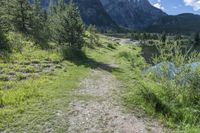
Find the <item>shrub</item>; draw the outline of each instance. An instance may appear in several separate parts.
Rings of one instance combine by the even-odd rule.
[[[175,64],[179,69],[174,79],[168,79],[166,75],[160,78],[155,75],[146,75],[144,81],[141,85],[146,87],[141,87],[141,95],[147,104],[149,104],[154,110],[154,111],[158,112],[163,115],[163,117],[173,123],[180,124],[182,127],[185,124],[193,125],[197,126],[200,122],[200,117],[198,112],[200,111],[200,83],[199,85],[200,75],[198,69],[194,70],[190,69],[190,65],[185,65],[192,62],[199,61],[199,57],[198,53],[189,51],[184,52],[182,46],[176,45],[163,45],[158,48],[160,54],[154,58],[155,63],[162,62],[171,62]],[[165,68],[162,70],[165,71]]]
[[[0,50],[4,49],[8,49],[9,47],[8,46],[8,42],[6,37],[2,30],[0,28]]]
[[[91,25],[88,27],[89,35],[88,36],[89,42],[88,43],[88,47],[93,48],[96,46],[100,46],[99,37],[97,34],[97,30],[95,26]]]
[[[63,46],[61,50],[62,55],[64,59],[67,59],[71,60],[76,59],[80,59],[85,58],[85,55],[82,50],[75,49],[70,47],[64,46]]]
[[[136,105],[141,108],[145,110],[147,113],[159,116],[169,126],[178,128],[184,132],[189,131],[199,130],[200,118],[199,111],[200,113],[200,82],[199,84],[200,76],[200,66],[195,69],[191,67],[191,62],[198,62],[200,59],[198,53],[190,51],[192,49],[186,50],[181,46],[175,43],[176,44],[168,44],[157,46],[160,55],[156,55],[153,59],[154,63],[169,64],[169,63],[174,64],[178,69],[174,78],[170,79],[166,76],[168,67],[164,67],[159,70],[163,72],[163,76],[158,77],[157,74],[152,73],[148,74],[145,73],[144,68],[145,65],[144,60],[141,59],[140,52],[135,50],[126,52],[123,51],[119,53],[119,56],[125,58],[129,63],[132,67],[132,69],[129,68],[123,77],[129,85],[128,92],[124,96],[124,100],[126,105],[132,108]],[[132,70],[132,73],[129,71]]]
[[[112,43],[108,43],[108,48],[115,49],[116,49],[116,46]]]

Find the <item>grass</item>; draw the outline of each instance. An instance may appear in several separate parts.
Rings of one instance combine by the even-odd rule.
[[[76,97],[70,92],[79,87],[80,80],[86,76],[91,69],[101,68],[107,70],[101,66],[104,63],[110,63],[115,62],[108,56],[115,52],[108,46],[110,42],[103,37],[100,41],[106,45],[99,46],[94,49],[86,48],[84,50],[86,54],[81,60],[77,60],[63,61],[63,55],[53,50],[43,50],[33,44],[31,40],[22,37],[24,36],[17,35],[19,39],[16,43],[22,43],[23,47],[14,47],[14,51],[6,56],[4,55],[0,57],[1,79],[7,79],[7,81],[0,80],[0,131],[7,132],[42,132],[46,131],[61,132],[66,132],[68,127],[67,120],[67,116],[70,112],[68,107],[70,102],[74,99],[80,98],[83,99],[88,99],[88,96],[82,97]],[[9,36],[12,43],[15,43],[13,38],[16,38],[14,32]],[[114,43],[112,47],[117,47]]]
[[[61,54],[53,50],[43,50],[33,44],[32,40],[27,39],[17,34],[19,43],[24,46],[20,48],[20,53],[15,47],[12,53],[7,56],[1,54],[0,59],[0,117],[0,132],[42,132],[52,130],[55,132],[61,132],[66,131],[67,127],[67,116],[62,116],[62,114],[68,114],[69,112],[68,105],[74,97],[70,94],[73,90],[79,87],[79,83],[81,79],[88,75],[89,69],[82,65],[77,65],[72,62],[68,61],[63,61]],[[14,33],[9,34],[10,42],[15,43],[13,38],[16,38]]]
[[[46,120],[48,120],[49,124],[53,126],[52,128],[55,130],[62,128],[67,128],[67,123],[61,127],[59,127],[55,121],[59,123],[59,119],[57,119],[54,113],[57,111],[68,111],[68,103],[74,98],[70,94],[73,89],[77,88],[80,79],[87,75],[88,69],[84,67],[75,65],[68,62],[63,63],[67,69],[67,73],[62,69],[56,70],[53,76],[42,75],[37,79],[30,79],[17,82],[11,83],[13,87],[10,89],[1,91],[1,104],[2,108],[0,110],[0,123],[1,130],[8,132],[36,131],[40,132],[46,130],[43,128],[49,128],[44,126],[42,127],[38,126],[45,124]]]
[[[156,78],[155,75],[144,75],[143,69],[150,67],[145,61],[141,55],[141,51],[142,51],[140,47],[130,47],[122,47],[116,52],[114,57],[117,57],[117,62],[122,70],[114,72],[118,79],[122,81],[126,89],[123,95],[123,103],[127,109],[131,110],[138,109],[142,110],[150,116],[159,118],[162,123],[170,128],[171,128],[177,132],[191,133],[196,133],[200,132],[199,121],[199,102],[197,102],[199,97],[198,84],[198,71],[197,73],[197,77],[191,77],[195,85],[191,82],[190,86],[182,86],[177,84],[178,79],[176,81],[170,81],[165,78]],[[176,56],[172,56],[175,58],[169,58],[175,61],[180,62]],[[184,63],[187,63],[187,61],[180,60]],[[188,63],[189,63],[191,58],[188,58]],[[182,60],[182,56],[178,54],[181,58]],[[192,60],[196,60],[193,57]],[[178,77],[182,74],[176,76]],[[167,55],[163,56],[166,57]]]
[[[198,100],[199,96],[198,71],[196,77],[190,77],[194,83],[192,83],[188,86],[182,86],[177,84],[177,81],[180,81],[180,77],[188,73],[181,73],[176,76],[176,81],[169,81],[168,79],[155,77],[155,75],[144,75],[143,70],[152,66],[146,62],[142,55],[142,47],[128,46],[120,46],[116,45],[114,49],[109,46],[109,42],[107,43],[104,37],[102,43],[108,48],[96,48],[95,50],[87,52],[91,57],[97,60],[104,62],[114,63],[119,65],[119,69],[117,71],[113,71],[113,73],[122,83],[125,89],[121,96],[123,105],[125,106],[127,110],[137,110],[144,111],[144,113],[154,118],[158,118],[161,123],[176,132],[187,133],[200,133],[199,120],[199,107]],[[181,52],[181,47],[174,45],[173,47],[167,46],[167,49],[163,48],[161,52],[162,56],[158,56],[154,58],[153,62],[165,61],[169,61],[174,62],[176,66],[180,66],[185,64],[198,61],[199,58],[196,53],[188,53],[186,58]],[[175,51],[177,55],[169,54],[168,55],[169,51]]]
[[[30,40],[20,35],[14,36],[12,32],[9,36],[12,43],[16,45],[13,52],[7,56],[4,52],[0,58],[0,127],[0,131],[11,132],[42,132],[46,131],[59,132],[66,132],[68,127],[67,122],[67,116],[70,112],[68,105],[74,99],[91,99],[87,96],[81,97],[74,97],[71,92],[78,87],[80,80],[86,76],[91,69],[102,69],[113,73],[123,85],[124,91],[121,95],[123,104],[127,110],[131,110],[138,109],[153,117],[159,118],[160,122],[169,127],[176,132],[193,133],[200,133],[199,120],[199,97],[198,82],[192,82],[191,86],[183,87],[179,86],[173,81],[169,81],[164,78],[157,78],[153,75],[144,75],[143,70],[150,67],[142,56],[142,47],[125,45],[121,46],[115,42],[111,42],[107,37],[100,35],[99,41],[99,45],[91,48],[85,47],[83,56],[81,60],[76,59],[65,61],[62,55],[63,54],[51,49],[43,50],[37,46]],[[163,54],[164,60],[176,61],[175,65],[189,63],[189,57],[187,62],[179,52],[177,55],[172,58],[167,56],[171,54]],[[105,64],[116,64],[120,67],[117,70],[104,68]],[[158,62],[163,60],[163,58],[157,57],[153,62]],[[194,81],[199,81],[198,73],[196,76]],[[166,52],[173,51],[169,47]],[[23,47],[17,46],[21,43]],[[15,42],[13,41],[17,38],[19,39]],[[86,42],[90,41],[85,38]],[[69,50],[67,54],[71,54]],[[166,51],[163,48],[163,53]]]

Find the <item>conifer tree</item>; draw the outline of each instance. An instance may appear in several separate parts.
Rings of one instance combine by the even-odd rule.
[[[51,37],[60,44],[67,46],[75,50],[79,50],[82,48],[83,44],[83,38],[84,28],[83,23],[80,16],[78,9],[72,1],[70,2],[66,5],[64,1],[62,0],[60,1],[59,1],[57,5],[52,7],[51,10],[51,15],[49,19],[49,25],[51,33]]]
[[[31,29],[31,22],[33,13],[31,7],[30,2],[29,4],[27,0],[16,0],[16,12],[15,17],[16,15],[15,21],[16,27],[18,30],[23,32],[24,33],[28,33]]]
[[[28,0],[1,0],[0,3],[0,18],[1,24],[3,28],[3,29],[8,30],[18,30],[25,33],[29,33],[27,32],[31,29],[30,25],[32,16],[32,11],[30,3],[29,4]]]
[[[31,30],[30,32],[31,34],[36,40],[41,41],[48,40],[48,31],[46,23],[47,25],[47,15],[46,11],[42,9],[41,5],[40,0],[34,0],[34,1],[31,7],[32,9],[32,13],[31,22],[30,24]]]
[[[1,0],[0,3],[0,24],[3,31],[7,31],[15,29],[14,28],[14,24],[15,16],[14,12],[15,13],[14,9],[16,8],[14,8],[16,5],[16,1],[14,0]]]

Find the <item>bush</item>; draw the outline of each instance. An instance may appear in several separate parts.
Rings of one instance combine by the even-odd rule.
[[[76,50],[81,50],[83,46],[84,42],[83,36],[84,34],[84,26],[81,18],[77,7],[71,1],[67,6],[64,1],[59,1],[62,3],[60,3],[54,7],[54,10],[52,10],[51,15],[49,18],[49,27],[51,35],[52,40],[55,41],[61,45],[65,45],[65,46],[73,48],[76,52]],[[62,6],[65,5],[65,7]]]
[[[200,118],[199,114],[200,110],[200,82],[199,84],[200,77],[200,73],[198,69],[192,70],[190,69],[190,65],[185,65],[197,61],[199,61],[199,57],[198,53],[193,52],[189,51],[185,52],[183,51],[181,46],[175,45],[166,45],[161,48],[158,48],[160,55],[154,58],[155,63],[162,62],[171,62],[175,64],[180,68],[174,79],[169,79],[165,76],[159,78],[155,75],[146,75],[141,84],[141,93],[140,93],[144,100],[146,104],[150,105],[153,110],[163,115],[164,118],[168,120],[174,124],[180,124],[182,127],[186,124],[197,127],[200,123]],[[186,66],[184,69],[184,65]]]
[[[83,51],[78,49],[70,48],[72,47],[63,46],[61,50],[62,55],[64,59],[74,60],[75,59],[80,59],[85,58],[85,55]]]
[[[99,40],[100,42],[99,37],[97,34],[97,30],[95,26],[90,25],[87,30],[89,31],[88,40],[89,38],[88,47],[93,48],[96,46],[100,46],[100,44]]]
[[[0,50],[4,49],[8,49],[8,42],[6,37],[4,33],[2,33],[4,32],[0,30]]]
[[[116,49],[116,46],[112,43],[108,43],[108,48],[115,49]]]
[[[140,59],[137,52],[133,50],[133,53],[127,52],[128,53],[123,52],[119,53],[119,56],[125,58],[133,68],[128,70],[123,77],[129,86],[128,91],[124,96],[124,100],[126,105],[132,108],[136,105],[138,107],[144,109],[147,113],[159,116],[169,126],[178,128],[184,132],[196,130],[199,131],[200,119],[200,114],[199,116],[200,108],[200,70],[200,66],[194,69],[191,64],[193,62],[200,62],[199,54],[190,50],[186,50],[179,45],[175,44],[171,44],[158,46],[159,54],[153,58],[155,64],[159,63],[166,64],[170,62],[178,67],[178,71],[173,79],[169,79],[165,72],[167,72],[168,67],[164,67],[160,69],[164,75],[158,78],[157,74],[151,73],[147,74],[144,70],[145,65],[144,60]],[[132,73],[129,71],[132,70]]]

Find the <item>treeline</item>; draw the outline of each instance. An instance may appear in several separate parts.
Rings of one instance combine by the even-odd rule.
[[[7,48],[7,43],[6,34],[10,32],[19,32],[29,37],[33,38],[36,42],[42,46],[48,41],[52,41],[62,46],[71,48],[74,50],[79,50],[83,47],[83,42],[84,26],[79,13],[78,9],[71,0],[68,4],[64,0],[60,0],[53,5],[51,5],[47,11],[41,7],[40,0],[32,0],[31,3],[27,0],[1,0],[0,3],[0,46],[1,50]]]

